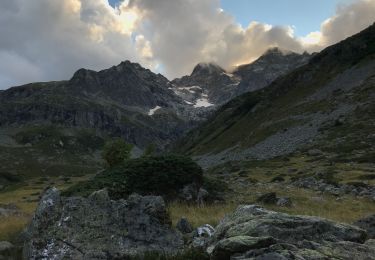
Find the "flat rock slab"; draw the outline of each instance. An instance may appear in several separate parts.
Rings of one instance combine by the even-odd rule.
[[[214,235],[207,250],[211,255],[211,260],[219,260],[264,259],[303,259],[307,260],[326,259],[375,259],[375,243],[369,242],[365,242],[368,236],[365,230],[350,225],[338,223],[329,220],[316,217],[304,216],[295,216],[277,212],[271,211],[255,205],[241,206],[233,213],[224,218],[217,227]]]

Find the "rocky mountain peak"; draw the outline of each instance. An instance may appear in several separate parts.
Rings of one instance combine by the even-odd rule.
[[[204,75],[208,75],[225,73],[225,70],[218,65],[214,63],[200,63],[196,65],[192,72],[191,76]]]
[[[186,105],[181,98],[174,93],[169,87],[170,83],[169,80],[160,74],[155,74],[150,70],[143,67],[139,64],[128,61],[124,61],[119,64],[104,70],[98,71],[83,69],[78,70],[66,85],[67,91],[75,96],[83,97],[93,99],[97,101],[102,100],[114,101],[120,104],[137,111],[142,110],[145,114],[149,114],[150,109],[174,107],[181,104]]]
[[[265,87],[278,77],[285,74],[294,69],[307,63],[311,57],[308,53],[300,54],[276,47],[268,50],[254,62],[240,66],[232,73],[228,73],[221,67],[214,63],[200,63],[196,65],[191,75],[182,77],[182,78],[173,80],[174,92],[190,103],[196,104],[198,100],[206,99],[212,104],[218,105],[223,104],[236,96]]]
[[[96,73],[95,71],[86,69],[84,68],[82,68],[78,70],[73,74],[73,76],[70,81],[73,82],[80,82],[88,79],[93,77]]]
[[[293,53],[292,51],[284,49],[277,47],[272,47],[270,48],[264,52],[262,56],[273,55],[283,55],[281,56],[287,55]]]

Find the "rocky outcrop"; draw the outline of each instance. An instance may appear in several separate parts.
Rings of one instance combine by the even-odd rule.
[[[333,184],[326,183],[326,181],[318,176],[312,176],[303,178],[293,181],[292,185],[301,188],[309,189],[329,194],[336,196],[342,196],[348,194],[359,197],[367,198],[367,199],[375,201],[375,186],[370,185],[360,182],[356,183],[356,182],[352,183],[344,184],[337,183]]]
[[[354,226],[338,223],[328,220],[316,217],[302,216],[292,216],[287,214],[270,211],[255,205],[249,205],[245,206],[241,206],[232,214],[224,218],[218,226],[208,248],[212,260],[241,259],[307,259],[375,259],[375,248],[371,240],[366,242],[367,235],[366,231]]]
[[[164,202],[161,197],[132,195],[127,200],[111,201],[105,189],[94,193],[89,198],[75,197],[64,198],[60,196],[60,192],[53,187],[44,194],[38,206],[32,221],[26,232],[27,236],[24,249],[24,258],[29,259],[124,259],[131,256],[142,255],[146,252],[157,252],[169,254],[174,254],[183,247],[183,240],[181,234],[172,230]]]

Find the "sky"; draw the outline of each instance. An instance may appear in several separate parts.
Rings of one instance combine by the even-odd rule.
[[[252,21],[258,21],[264,23],[276,25],[290,25],[294,26],[296,35],[301,37],[313,31],[319,30],[321,22],[330,17],[335,13],[336,7],[340,4],[346,4],[355,1],[353,0],[280,0],[221,0],[221,8],[232,15],[233,15],[236,21],[245,27]],[[119,4],[120,0],[109,0],[109,2],[113,7]],[[308,15],[306,15],[306,11],[308,11]]]
[[[321,22],[334,15],[337,5],[352,2],[352,0],[285,0],[235,0],[222,0],[221,3],[223,9],[233,15],[238,22],[245,26],[254,20],[268,24],[279,25],[290,25],[295,27],[295,34],[298,36],[302,36],[306,35],[312,31],[316,31],[320,29]]]
[[[136,62],[171,79],[189,74],[198,62],[214,62],[226,69],[230,70],[241,64],[252,62],[269,48],[276,47],[300,53],[305,51],[312,52],[319,51],[364,29],[375,22],[375,0],[199,0],[109,0],[24,0],[0,0],[0,89],[32,82],[69,79],[78,68],[98,70],[105,69],[126,60]]]

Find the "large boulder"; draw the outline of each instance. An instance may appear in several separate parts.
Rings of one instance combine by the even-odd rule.
[[[193,232],[193,228],[188,220],[184,217],[182,218],[177,222],[176,227],[181,233],[186,234],[191,233]]]
[[[334,222],[329,220],[316,217],[304,216],[294,216],[283,213],[274,212],[255,205],[240,206],[234,213],[227,216],[218,225],[207,249],[213,260],[240,259],[323,259],[375,259],[375,248],[373,243],[365,243],[367,236],[366,231],[354,226]]]
[[[42,197],[32,221],[26,231],[27,236],[24,249],[24,259],[126,259],[130,257],[142,255],[147,252],[160,252],[168,254],[174,254],[183,248],[183,240],[181,234],[170,227],[170,222],[163,199],[161,197],[132,195],[127,200],[111,201],[106,190],[95,192],[88,198],[76,197],[61,197],[59,191],[54,188],[47,191]]]

